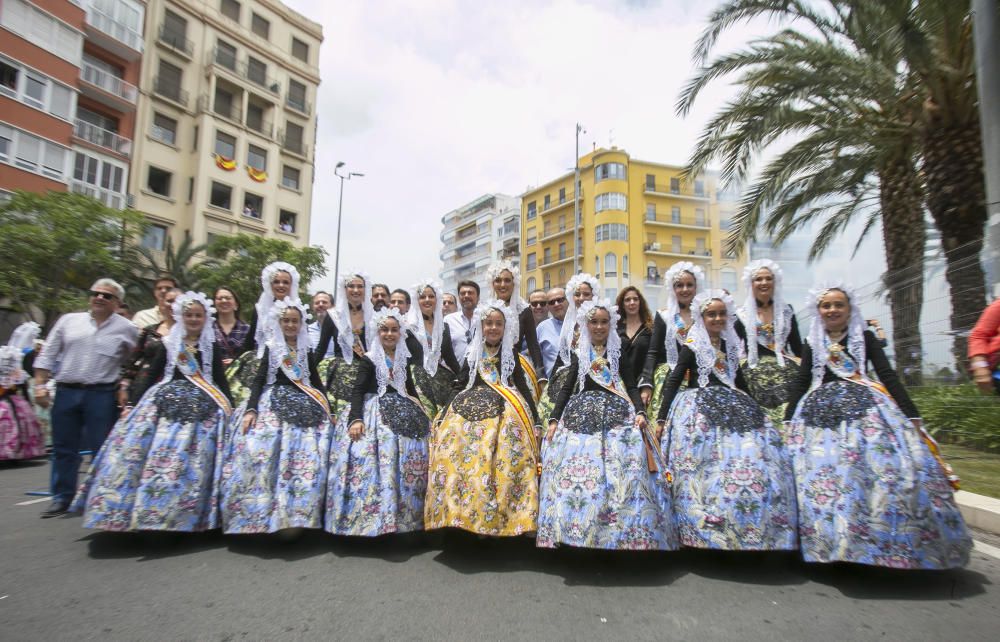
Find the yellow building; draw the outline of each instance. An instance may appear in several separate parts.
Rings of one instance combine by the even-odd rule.
[[[723,194],[721,202],[714,174],[690,182],[680,179],[682,167],[632,159],[626,151],[615,148],[595,150],[580,159],[580,229],[574,225],[574,172],[570,172],[521,195],[521,265],[524,294],[536,288],[562,287],[575,271],[591,272],[604,286],[603,296],[611,298],[629,284],[640,288],[654,308],[664,300],[664,276],[669,266],[678,261],[690,261],[704,268],[711,287],[723,287],[739,297],[739,276],[746,261],[745,254],[731,256],[723,251],[724,239],[737,205]],[[574,256],[574,229],[579,243],[579,256]]]

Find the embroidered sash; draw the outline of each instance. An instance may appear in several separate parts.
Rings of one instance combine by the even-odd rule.
[[[187,379],[189,381],[210,397],[220,408],[226,416],[230,415],[233,410],[229,401],[221,391],[204,377],[197,359],[190,355],[186,349],[182,349],[178,354],[176,361],[176,366]]]
[[[527,378],[532,387],[536,398],[540,397],[541,393],[541,388],[534,367],[524,355],[519,353],[518,356],[520,363],[525,372]]]

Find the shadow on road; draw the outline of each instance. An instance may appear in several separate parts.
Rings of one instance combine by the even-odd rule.
[[[120,559],[135,558],[139,561],[155,560],[196,553],[215,548],[220,548],[225,541],[218,530],[202,533],[138,532],[127,533],[99,532],[90,534],[78,540],[88,542],[89,556],[95,559]]]
[[[982,594],[991,583],[988,577],[978,572],[967,569],[959,569],[943,571],[926,571],[898,570],[840,563],[825,565],[800,563],[805,578],[839,591],[843,596],[868,600],[886,599],[897,600],[960,600]],[[824,596],[822,592],[816,595]]]

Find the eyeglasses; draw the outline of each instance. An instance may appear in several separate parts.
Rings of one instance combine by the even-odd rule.
[[[565,297],[561,297],[561,298],[552,299],[548,301],[548,305],[551,306],[559,305],[560,304],[565,303],[567,299]]]
[[[530,306],[534,308],[544,308],[547,304],[547,302],[543,301],[537,301],[533,302],[530,302]]]
[[[103,292],[95,291],[91,290],[89,293],[91,297],[96,297],[101,298],[108,301],[113,300],[117,298],[114,294]]]

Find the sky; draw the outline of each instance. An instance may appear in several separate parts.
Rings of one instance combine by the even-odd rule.
[[[596,146],[618,145],[636,158],[683,165],[705,123],[735,91],[726,82],[711,83],[685,119],[675,115],[677,95],[696,70],[691,54],[714,3],[702,0],[505,0],[501,2],[462,0],[285,0],[292,8],[323,24],[325,39],[321,47],[316,176],[313,193],[311,242],[329,250],[328,275],[312,283],[312,289],[332,289],[340,181],[333,174],[337,161],[346,163],[344,170],[365,174],[344,183],[340,270],[360,269],[392,287],[409,287],[422,277],[438,277],[442,215],[486,193],[498,192],[516,196],[567,171],[574,164],[575,122],[586,127],[580,142],[581,155]],[[771,29],[760,23],[730,28],[716,49],[721,52],[739,47]]]

